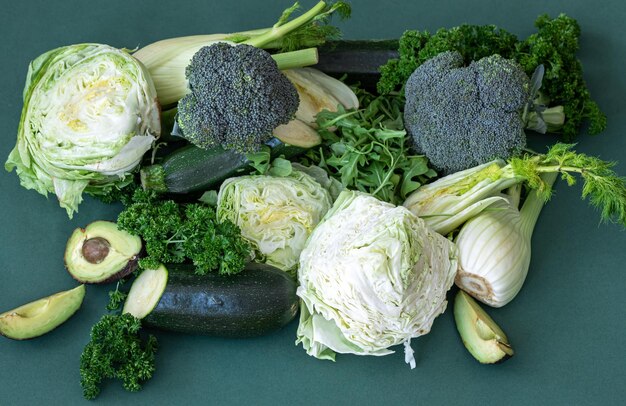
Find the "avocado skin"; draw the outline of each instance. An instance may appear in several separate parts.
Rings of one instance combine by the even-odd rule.
[[[34,301],[0,314],[0,335],[17,341],[29,340],[44,335],[55,329],[74,315],[81,307],[85,294],[85,285],[80,285],[73,289],[57,293]],[[15,320],[14,323],[22,324],[21,329],[29,329],[31,331],[11,330],[10,322],[5,322],[4,319]],[[36,312],[38,306],[45,306],[44,310],[40,312]],[[58,313],[50,315],[50,310]],[[44,303],[49,300],[48,304]]]

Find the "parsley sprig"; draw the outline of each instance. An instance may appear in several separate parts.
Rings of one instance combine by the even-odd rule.
[[[94,399],[100,392],[100,385],[104,379],[117,379],[121,380],[125,389],[129,391],[137,391],[141,389],[141,384],[152,377],[155,370],[155,356],[157,348],[157,339],[150,334],[145,341],[140,337],[139,332],[141,328],[140,320],[128,314],[108,314],[102,317],[100,321],[93,326],[91,332],[91,339],[84,349],[80,361],[81,385],[85,399]]]
[[[180,203],[170,200],[160,200],[154,193],[136,189],[131,202],[119,215],[117,222],[119,228],[142,237],[147,255],[138,262],[141,269],[156,268],[160,263],[182,263],[188,261],[194,263],[196,274],[205,274],[212,271],[217,271],[221,274],[234,274],[242,271],[250,253],[250,246],[243,238],[238,227],[230,221],[217,222],[215,208],[199,203]]]

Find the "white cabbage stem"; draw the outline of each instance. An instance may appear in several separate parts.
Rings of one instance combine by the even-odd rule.
[[[510,302],[520,291],[528,273],[531,256],[531,238],[536,222],[544,204],[544,201],[534,189],[529,194],[520,211],[507,200],[503,199],[493,204],[489,208],[467,222],[461,229],[456,241],[459,252],[459,269],[455,281],[458,286],[481,302],[494,307],[501,307]],[[541,177],[550,188],[556,179],[557,173],[546,173]]]

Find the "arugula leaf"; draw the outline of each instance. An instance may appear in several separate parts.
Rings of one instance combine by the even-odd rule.
[[[367,106],[360,110],[347,110],[340,106],[336,112],[324,111],[317,115],[318,130],[323,141],[321,146],[308,152],[301,160],[302,165],[316,165],[326,170],[330,176],[341,182],[343,187],[359,190],[373,195],[382,200],[400,205],[408,195],[429,179],[436,176],[435,171],[429,168],[427,159],[423,156],[410,154],[406,133],[403,127],[402,112],[404,98],[398,93],[376,96],[357,88],[361,106]]]

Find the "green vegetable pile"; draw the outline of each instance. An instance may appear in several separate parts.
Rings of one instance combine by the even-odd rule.
[[[524,40],[496,26],[463,25],[434,32],[406,31],[399,42],[399,57],[384,64],[375,94],[304,66],[317,62],[317,50],[306,50],[307,62],[263,50],[296,51],[338,37],[338,30],[326,23],[333,12],[347,17],[351,9],[345,1],[322,2],[291,20],[298,3],[285,10],[273,28],[158,42],[130,55],[121,50],[106,49],[133,62],[146,81],[136,90],[125,72],[119,94],[147,93],[147,117],[156,120],[159,109],[154,99],[171,108],[169,133],[185,138],[161,154],[156,141],[161,129],[135,128],[130,135],[136,141],[118,145],[94,161],[81,162],[70,147],[52,168],[36,162],[48,149],[32,149],[34,168],[26,144],[35,142],[34,128],[21,126],[18,145],[9,158],[7,169],[17,168],[24,186],[45,193],[55,191],[71,216],[85,192],[96,194],[106,202],[121,201],[124,206],[117,219],[117,228],[133,235],[138,249],[125,257],[125,276],[138,266],[143,285],[127,293],[119,289],[123,279],[110,294],[109,311],[117,310],[125,300],[139,309],[145,325],[159,327],[158,306],[176,307],[185,301],[197,313],[167,316],[190,324],[202,311],[216,317],[235,335],[255,323],[281,327],[292,320],[302,302],[298,340],[310,355],[333,360],[336,353],[384,355],[394,352],[389,347],[404,343],[406,363],[416,366],[410,340],[429,332],[434,319],[445,310],[447,293],[453,283],[485,289],[470,294],[490,304],[505,305],[518,293],[528,270],[532,228],[558,174],[571,186],[582,177],[582,197],[600,210],[602,219],[626,225],[626,180],[613,171],[614,164],[573,151],[574,144],[557,143],[544,154],[527,152],[524,129],[559,131],[565,140],[572,140],[587,121],[589,134],[603,132],[607,120],[587,89],[577,55],[580,28],[573,18],[540,16],[535,23],[538,31]],[[128,391],[137,391],[155,371],[156,337],[142,333],[142,321],[130,314],[105,314],[93,328],[80,360],[81,385],[86,399],[96,398],[105,379],[119,379]],[[234,315],[228,303],[240,300],[207,293],[209,281],[218,281],[227,293],[245,285],[254,299],[266,298],[270,312],[286,297],[284,313],[259,321],[259,301],[253,301],[254,314]],[[90,235],[84,238],[98,248],[88,267],[94,270],[111,253],[116,256],[113,239]],[[49,107],[75,78],[65,78],[44,100]],[[81,140],[80,152],[92,156],[98,136]],[[172,292],[175,278],[188,284],[184,299]],[[43,133],[51,146],[63,147],[66,139]],[[460,315],[480,312],[468,301],[456,311]],[[492,275],[476,284],[471,266]],[[91,126],[107,133],[107,121],[97,116]],[[137,123],[137,114],[117,116],[119,123]],[[75,258],[89,257],[85,244],[75,251]],[[462,320],[465,336],[481,336]],[[185,270],[169,273],[167,265],[184,263]],[[61,115],[70,127],[81,124]],[[141,183],[134,169],[141,165]],[[88,78],[99,84],[96,71]],[[555,113],[556,121],[540,116]],[[521,209],[522,185],[527,187]],[[70,58],[78,51],[65,48]],[[502,350],[499,359],[513,352]]]

